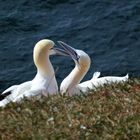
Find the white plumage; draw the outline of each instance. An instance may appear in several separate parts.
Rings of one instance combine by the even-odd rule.
[[[12,86],[4,91],[1,96],[5,97],[1,102],[0,100],[0,106],[4,106],[8,103],[12,101],[14,102],[19,101],[25,96],[25,97],[29,97],[39,95],[37,94],[42,94],[47,96],[49,94],[57,94],[58,92],[58,86],[56,81],[55,74],[54,70],[49,58],[49,55],[54,53],[54,50],[52,49],[54,45],[54,42],[50,40],[46,39],[44,39],[40,41],[35,45],[33,54],[34,62],[37,68],[37,73],[34,79],[30,81],[22,83],[23,84]],[[5,96],[8,94],[8,96],[6,97]]]
[[[95,72],[91,80],[86,81],[82,83],[80,83],[81,81],[88,71],[89,70],[91,61],[89,56],[84,51],[75,49],[65,43],[61,41],[57,42],[62,46],[65,51],[72,57],[75,63],[75,67],[74,68],[71,72],[62,82],[60,86],[60,92],[64,93],[68,93],[69,95],[80,94],[82,92],[88,92],[90,88],[91,89],[94,89],[99,86],[104,85],[106,83],[110,83],[115,82],[115,83],[127,81],[128,79],[128,73],[127,75],[123,77],[109,76],[99,78],[100,74],[100,72]]]

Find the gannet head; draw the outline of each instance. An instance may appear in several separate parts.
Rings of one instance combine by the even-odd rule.
[[[79,59],[73,61],[75,61],[75,64],[76,62],[78,67],[78,63],[80,67],[78,68],[85,68],[90,66],[91,61],[89,56],[88,55],[88,54],[81,50],[75,50],[77,54]]]
[[[83,52],[85,51],[75,49],[67,44],[61,41],[58,41],[58,42],[62,47],[65,51],[65,55],[66,54],[72,57],[72,58],[76,64],[76,66],[80,69],[89,69],[91,61],[90,58],[87,53]]]
[[[37,68],[37,69],[43,73],[47,73],[47,74],[54,71],[49,59],[50,54],[51,55],[55,55],[60,54],[58,55],[63,55],[67,56],[68,55],[67,52],[66,52],[63,50],[58,48],[54,48],[55,44],[52,40],[47,39],[43,39],[38,42],[36,44],[34,48],[33,55],[34,62]]]
[[[50,40],[46,39],[42,39],[44,40],[39,40],[41,41],[37,42],[34,48],[33,54],[34,62],[36,66],[38,69],[42,69],[43,70],[45,68],[46,64],[46,59],[49,59],[49,51],[52,47],[53,49],[54,43],[54,42]]]

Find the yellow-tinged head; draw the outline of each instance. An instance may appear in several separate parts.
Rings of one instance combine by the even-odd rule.
[[[34,48],[33,55],[34,62],[37,68],[42,71],[45,72],[43,71],[47,71],[47,65],[50,65],[47,63],[50,63],[49,59],[50,51],[53,47],[54,46],[54,42],[52,40],[46,39],[42,39],[44,40],[40,40],[39,43],[38,41]]]

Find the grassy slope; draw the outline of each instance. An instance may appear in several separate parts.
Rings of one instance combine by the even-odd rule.
[[[43,97],[39,100],[35,98],[29,101],[25,99],[24,102],[17,104],[10,104],[5,108],[0,110],[0,139],[7,140],[18,139],[22,140],[23,139],[29,140],[28,139],[42,140],[47,139],[69,139],[82,140],[89,139],[93,140],[104,139],[129,139],[133,140],[140,139],[140,80],[134,79],[126,83],[122,84],[118,84],[106,85],[102,87],[96,91],[91,91],[92,94],[87,95],[77,96],[70,97],[57,95],[57,96],[47,98]]]

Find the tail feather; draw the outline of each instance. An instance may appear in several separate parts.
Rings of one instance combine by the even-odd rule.
[[[95,72],[93,75],[92,80],[99,78],[99,77],[101,73],[99,72]]]
[[[129,79],[129,75],[128,72],[126,76],[124,76],[125,81],[127,81]]]

